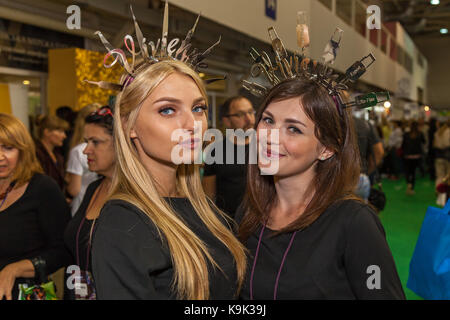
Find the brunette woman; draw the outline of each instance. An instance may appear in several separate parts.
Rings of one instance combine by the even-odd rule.
[[[350,113],[343,110],[339,113],[338,108],[325,89],[315,82],[298,77],[281,82],[269,91],[258,112],[256,124],[259,152],[258,164],[249,165],[247,183],[247,198],[237,215],[240,225],[239,235],[251,254],[247,276],[241,296],[245,299],[405,299],[404,294],[381,222],[372,208],[358,199],[353,193],[359,177],[359,155]],[[271,132],[278,132],[278,140],[273,137]]]
[[[80,282],[83,286],[83,290],[75,289],[69,296],[73,299],[96,299],[95,286],[92,275],[91,253],[92,233],[101,210],[106,200],[111,183],[114,171],[116,157],[113,142],[113,114],[110,108],[106,106],[99,109],[86,117],[84,129],[84,140],[86,144],[83,152],[87,157],[87,161],[90,171],[97,173],[101,178],[91,183],[87,188],[81,204],[67,228],[65,232],[65,242],[72,254],[80,271],[80,277],[73,280]]]

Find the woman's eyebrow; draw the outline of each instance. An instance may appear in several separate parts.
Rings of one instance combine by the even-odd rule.
[[[164,97],[160,98],[153,102],[153,103],[164,102],[181,103],[181,100],[171,97]]]
[[[286,121],[284,122],[289,123],[294,123],[299,124],[305,127],[306,128],[307,126],[302,122],[298,120],[289,118],[284,120]]]
[[[165,102],[169,102],[177,104],[182,104],[183,101],[179,99],[172,97],[163,97],[154,101],[153,103]],[[200,102],[204,102],[206,98],[200,97],[196,99],[195,99],[193,103],[194,104],[196,104]]]
[[[284,120],[284,122],[289,123],[294,123],[302,125],[306,128],[308,127],[302,122],[298,120],[290,118],[288,118]],[[264,111],[264,113],[265,113],[271,117],[274,118],[274,116],[268,111]]]
[[[201,102],[205,102],[205,98],[204,97],[200,97],[196,99],[195,99],[193,103],[194,105]]]

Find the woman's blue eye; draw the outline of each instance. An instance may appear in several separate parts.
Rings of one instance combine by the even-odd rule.
[[[161,114],[165,115],[169,115],[173,114],[174,110],[175,109],[168,107],[170,108],[165,108],[161,110],[160,111]]]
[[[193,110],[195,112],[203,112],[207,110],[207,109],[206,105],[198,105],[200,106],[195,106]]]

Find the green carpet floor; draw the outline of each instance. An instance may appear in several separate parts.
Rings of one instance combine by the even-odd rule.
[[[421,227],[426,211],[429,206],[436,206],[435,201],[434,182],[427,178],[417,178],[415,187],[416,195],[405,195],[406,187],[406,183],[404,179],[394,181],[383,179],[383,190],[385,191],[387,200],[385,210],[381,212],[380,217],[386,232],[387,240],[391,249],[397,268],[406,296],[408,300],[417,300],[422,298],[406,287],[409,273],[409,265]]]

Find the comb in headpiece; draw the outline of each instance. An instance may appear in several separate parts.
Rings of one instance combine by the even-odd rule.
[[[322,63],[307,57],[303,54],[304,50],[310,43],[309,34],[304,12],[298,12],[297,17],[297,43],[301,50],[301,54],[297,51],[294,55],[289,55],[277,33],[274,27],[270,27],[268,31],[273,50],[275,63],[273,64],[268,54],[263,50],[260,54],[253,46],[250,50],[250,55],[254,62],[250,71],[250,75],[255,78],[263,75],[270,84],[266,86],[254,81],[242,80],[243,87],[255,95],[260,96],[264,96],[272,87],[285,80],[298,77],[302,77],[313,81],[325,88],[335,103],[340,114],[344,108],[356,106],[360,107],[365,104],[355,101],[346,104],[342,101],[341,92],[348,89],[347,82],[354,82],[358,80],[374,62],[375,58],[372,53],[357,61],[348,68],[344,74],[340,75],[328,66],[334,64],[340,46],[343,30],[336,28],[331,38],[325,47],[322,57]]]
[[[99,30],[94,33],[99,37],[107,52],[104,58],[103,64],[105,68],[109,68],[119,62],[127,75],[122,78],[121,83],[114,83],[103,81],[98,82],[86,80],[86,82],[97,85],[101,88],[120,91],[133,81],[137,74],[147,66],[167,59],[178,60],[186,64],[198,73],[198,68],[206,68],[208,67],[204,60],[211,52],[213,48],[220,43],[221,38],[209,48],[202,53],[196,48],[191,51],[191,40],[200,17],[200,13],[198,16],[193,27],[188,32],[185,38],[178,47],[180,39],[175,38],[170,41],[168,40],[169,18],[168,2],[166,0],[165,5],[161,39],[157,40],[156,44],[152,41],[147,42],[138,24],[131,6],[130,8],[135,28],[136,38],[140,50],[136,53],[134,40],[131,35],[124,36],[124,44],[129,54],[131,54],[131,64],[129,63],[126,53],[121,49],[113,47]],[[206,83],[224,79],[223,77],[205,80]],[[109,64],[105,63],[109,57],[115,58],[113,62]],[[136,58],[139,54],[143,61],[137,64]]]

